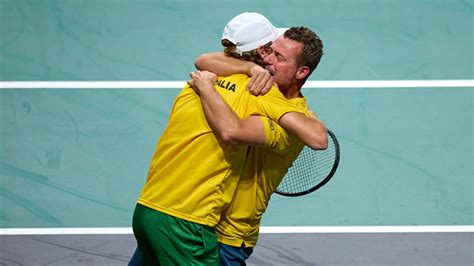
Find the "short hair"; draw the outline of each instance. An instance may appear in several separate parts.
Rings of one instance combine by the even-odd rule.
[[[319,63],[323,54],[323,44],[319,36],[310,29],[306,27],[292,27],[284,32],[284,37],[298,42],[304,45],[300,54],[297,59],[298,66],[309,66],[310,71],[307,77],[309,77],[314,70],[315,70]]]
[[[259,48],[248,51],[244,52],[242,52],[241,56],[240,54],[236,52],[236,46],[232,42],[227,39],[222,39],[221,43],[224,47],[224,51],[225,55],[233,57],[239,59],[250,61],[262,66],[264,64],[262,56],[259,54],[258,49]],[[272,43],[273,42],[268,42],[268,43],[264,45],[264,50],[268,50]]]

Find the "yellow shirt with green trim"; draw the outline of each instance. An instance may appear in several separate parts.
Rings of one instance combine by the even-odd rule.
[[[189,86],[185,86],[176,99],[171,111],[169,122],[158,143],[151,162],[146,182],[137,202],[142,205],[167,214],[189,221],[210,226],[215,226],[219,220],[221,212],[229,203],[233,195],[247,156],[247,146],[226,144],[216,138],[207,122],[203,112],[199,96]],[[247,92],[246,86],[250,79],[247,75],[238,74],[230,76],[219,78],[215,85],[216,89],[229,106],[235,111],[240,118],[245,118],[251,115],[260,115],[269,117],[276,121],[287,112],[306,112],[303,108],[288,101],[277,88],[273,88],[266,95],[256,97]]]
[[[241,247],[243,242],[246,247],[252,247],[256,245],[258,239],[260,222],[263,214],[268,206],[272,194],[281,181],[288,169],[304,147],[304,143],[295,135],[286,131],[276,123],[268,118],[262,117],[266,135],[265,147],[250,147],[247,162],[231,202],[221,215],[221,219],[216,228],[219,242],[236,247]],[[295,98],[288,100],[307,110],[305,98]]]

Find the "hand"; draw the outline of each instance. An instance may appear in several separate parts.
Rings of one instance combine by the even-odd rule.
[[[195,72],[190,72],[190,76],[192,79],[187,81],[187,82],[198,94],[204,89],[208,88],[213,87],[217,80],[217,75],[211,72],[207,71],[199,71],[199,70]]]
[[[273,81],[273,76],[266,70],[262,67],[258,65],[255,65],[250,69],[250,73],[251,79],[248,84],[247,88],[251,94],[256,95],[263,95],[267,93],[270,89],[272,87]]]

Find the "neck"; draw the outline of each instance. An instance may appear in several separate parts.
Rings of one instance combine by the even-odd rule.
[[[303,84],[300,84],[296,82],[296,83],[291,84],[291,85],[284,89],[280,89],[280,90],[287,99],[290,99],[302,97],[304,96],[301,94],[301,89]]]
[[[302,95],[300,89],[300,88],[295,87],[292,89],[288,90],[284,92],[282,92],[287,99],[290,99],[302,97]]]

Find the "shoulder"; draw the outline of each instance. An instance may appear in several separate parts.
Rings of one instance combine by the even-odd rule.
[[[232,91],[234,92],[240,88],[244,88],[250,80],[250,77],[244,74],[235,74],[228,76],[218,77],[215,86],[218,87],[223,88],[227,90]]]
[[[250,79],[250,77],[245,74],[235,74],[227,76],[222,76],[218,77],[218,80],[225,80],[232,81],[237,83],[248,82]]]
[[[287,100],[286,98],[277,87],[273,86],[272,86],[268,92],[264,95],[263,96],[271,97],[275,97],[280,98]]]
[[[301,107],[299,108],[306,109],[307,111],[308,107],[307,104],[306,99],[305,97],[298,97],[290,99],[289,100],[290,102],[296,106]]]

